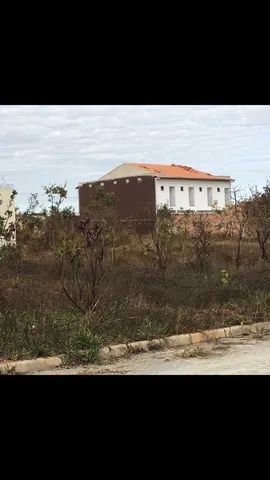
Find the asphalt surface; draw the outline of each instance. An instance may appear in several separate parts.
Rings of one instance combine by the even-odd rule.
[[[40,375],[266,375],[270,374],[270,335],[262,337],[254,336],[222,339],[214,343],[207,343],[189,346],[179,349],[169,349],[135,355],[104,365],[97,365],[81,366],[70,368],[60,368],[37,373]]]

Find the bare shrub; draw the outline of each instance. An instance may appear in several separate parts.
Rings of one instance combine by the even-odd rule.
[[[103,265],[105,249],[104,245],[105,241],[105,230],[104,226],[93,223],[89,220],[80,222],[79,229],[81,233],[81,238],[70,238],[64,241],[55,251],[60,278],[64,293],[72,303],[81,313],[85,313],[90,310],[94,311],[97,307],[103,295],[98,297],[98,288],[100,280],[104,273]]]
[[[210,251],[212,232],[211,224],[209,220],[204,215],[200,214],[198,218],[192,221],[193,229],[191,235],[191,239],[194,245],[195,251],[195,262],[198,263],[200,269],[202,272],[206,264],[206,261],[209,255]]]
[[[241,261],[241,257],[242,241],[245,234],[248,235],[250,230],[248,230],[251,225],[251,221],[253,213],[253,203],[252,199],[241,193],[241,189],[234,187],[233,192],[234,206],[223,210],[224,211],[219,211],[221,218],[221,225],[223,229],[225,225],[226,232],[230,239],[236,239],[236,248],[234,262],[237,269],[239,268]]]
[[[253,227],[255,228],[257,240],[261,251],[261,260],[267,260],[267,244],[270,237],[270,184],[268,181],[264,188],[262,193],[255,191],[252,196],[253,204],[252,217]]]
[[[171,212],[165,204],[164,206],[159,209],[156,214],[156,219],[151,232],[150,238],[145,239],[142,235],[139,236],[140,242],[143,248],[144,254],[145,256],[149,256],[150,258],[158,268],[161,271],[163,279],[165,279],[166,271],[173,254],[173,242],[175,237],[174,228],[174,224]]]

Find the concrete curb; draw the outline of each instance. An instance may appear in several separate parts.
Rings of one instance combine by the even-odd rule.
[[[9,361],[0,364],[0,374],[5,375],[11,374],[15,374],[22,375],[30,373],[54,368],[58,367],[62,365],[62,361],[60,357],[49,357],[47,358],[40,358],[28,360],[18,361]]]
[[[223,338],[232,338],[250,334],[261,334],[270,331],[270,321],[268,322],[262,322],[249,325],[242,325],[204,331],[199,333],[184,334],[167,337],[163,339],[159,339],[148,341],[140,341],[127,344],[122,344],[105,347],[101,350],[100,358],[103,360],[108,360],[115,359],[127,356],[129,354],[145,352],[166,347],[171,348],[176,348],[198,343],[216,340]]]
[[[124,357],[132,354],[146,352],[166,348],[175,348],[214,340],[222,338],[239,337],[243,335],[256,334],[263,334],[270,330],[270,321],[268,322],[261,322],[249,325],[241,325],[222,328],[195,333],[176,335],[160,339],[140,341],[124,344],[114,345],[102,348],[100,354],[101,360],[110,360]],[[61,357],[49,357],[20,361],[9,361],[0,363],[0,374],[4,375],[13,374],[17,374],[22,375],[39,371],[52,369],[63,365],[63,361]]]

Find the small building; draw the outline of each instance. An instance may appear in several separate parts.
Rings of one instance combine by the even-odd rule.
[[[15,202],[12,198],[13,192],[13,187],[10,185],[0,185],[0,210],[1,224],[7,231],[11,225],[15,227]],[[12,235],[11,234],[10,242],[14,244],[16,240],[15,229]],[[4,238],[0,234],[0,246],[4,245],[6,242]]]
[[[103,188],[105,192],[115,194],[117,198],[117,211],[121,219],[152,219],[158,208],[167,205],[173,212],[178,213],[187,211],[202,212],[212,212],[215,208],[222,209],[231,204],[231,186],[232,178],[228,176],[216,175],[199,171],[187,166],[173,164],[169,165],[136,163],[125,163],[110,171],[97,181],[80,183],[78,187],[79,193],[79,210],[81,216],[89,214],[89,207],[91,199],[98,188]]]

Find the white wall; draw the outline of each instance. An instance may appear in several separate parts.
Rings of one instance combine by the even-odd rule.
[[[191,210],[195,211],[200,210],[205,210],[209,211],[213,210],[213,207],[208,206],[207,193],[207,188],[212,187],[213,202],[217,201],[217,208],[221,209],[225,207],[225,188],[231,188],[231,181],[219,181],[180,179],[162,179],[156,179],[155,183],[156,187],[156,207],[158,208],[164,204],[166,204],[175,211],[182,210]],[[176,206],[172,207],[170,206],[169,197],[169,186],[175,186],[175,192]],[[189,205],[189,187],[194,187],[195,203],[193,207]],[[184,191],[179,190],[181,186],[184,187]],[[161,186],[164,186],[164,191],[161,191]],[[202,187],[202,192],[199,191],[199,187]],[[216,188],[221,188],[219,193]]]
[[[12,212],[12,215],[9,220],[7,226],[11,223],[15,223],[15,202],[12,203],[11,207],[9,206],[10,198],[12,194],[12,188],[8,187],[0,187],[0,215],[5,218],[5,213],[9,208]],[[0,246],[4,244],[3,238],[2,240],[0,236]]]

